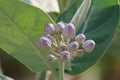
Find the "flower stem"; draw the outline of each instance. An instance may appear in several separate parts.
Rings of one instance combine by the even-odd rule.
[[[67,41],[66,42],[67,46],[68,46],[70,42],[70,38],[69,38],[65,40]]]
[[[62,0],[58,0],[58,3],[60,8],[60,12],[64,11],[63,10],[63,5]]]
[[[64,63],[65,65],[64,61],[59,61],[59,80],[64,80]]]

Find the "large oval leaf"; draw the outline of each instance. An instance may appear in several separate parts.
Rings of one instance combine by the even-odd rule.
[[[104,53],[109,46],[111,42],[118,25],[119,21],[119,6],[114,6],[113,5],[117,4],[117,0],[103,0],[105,1],[99,0],[92,0],[92,5],[86,18],[82,26],[79,26],[79,29],[77,30],[77,34],[80,33],[84,33],[87,37],[87,39],[92,39],[96,42],[96,46],[93,52],[89,54],[85,54],[82,58],[77,58],[79,57],[74,58],[71,62],[72,71],[67,71],[67,73],[74,75],[78,74],[86,70],[95,64],[104,54]],[[70,22],[76,11],[81,3],[82,0],[76,0],[72,6],[71,6],[57,18],[57,22],[62,20],[62,21],[66,22]],[[113,7],[111,7],[112,5]]]
[[[33,71],[38,72],[42,70],[50,69],[54,69],[55,66],[48,63],[46,59],[46,55],[49,54],[46,50],[46,52],[40,49],[36,46],[36,42],[39,38],[40,37],[44,34],[43,29],[44,29],[44,25],[49,22],[54,23],[54,20],[53,22],[51,18],[42,11],[41,10],[23,3],[18,0],[10,0],[4,1],[6,0],[0,0],[0,48],[1,48],[8,53],[17,59],[24,64]]]

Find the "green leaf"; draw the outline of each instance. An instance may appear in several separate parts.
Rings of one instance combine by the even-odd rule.
[[[97,62],[100,60],[100,59],[104,54],[107,49],[111,43],[113,37],[115,33],[119,23],[119,6],[112,6],[118,4],[117,1],[118,0],[103,0],[105,1],[99,0],[92,0],[92,5],[84,22],[81,27],[80,25],[77,30],[77,34],[82,33],[84,33],[86,35],[87,39],[93,39],[96,43],[96,45],[94,51],[89,54],[86,53],[82,58],[77,57],[72,60],[74,61],[71,61],[71,66],[72,70],[71,71],[67,71],[67,73],[74,75],[79,74],[88,69],[92,66]],[[59,21],[70,22],[76,11],[81,3],[82,0],[76,0],[72,6],[68,6],[70,7],[65,11],[58,17],[56,21],[59,22]]]
[[[29,68],[30,69],[35,72],[39,72],[43,70],[50,69],[54,69],[55,65],[51,64],[48,63],[46,59],[46,55],[50,53],[46,50],[47,51],[44,51],[37,47],[36,42],[44,33],[44,25],[49,22],[54,23],[54,21],[47,15],[42,11],[41,10],[34,7],[28,5],[24,3],[19,1],[20,0],[10,0],[4,1],[6,0],[0,0],[0,48],[1,48],[8,53],[14,57]]]
[[[75,1],[71,0],[68,0],[69,5],[67,7],[65,11],[61,14],[60,15],[59,17],[58,15],[58,19],[57,17],[56,22],[61,21],[63,21],[67,23],[68,22],[70,22],[74,15],[77,10],[81,4],[83,0],[73,0]],[[92,4],[92,7],[95,7],[101,9],[106,8],[110,6],[117,5],[118,4],[118,0],[103,0],[105,1],[99,0],[91,0]]]
[[[75,58],[72,62],[72,69],[74,70],[69,73],[72,74],[77,74],[81,72],[82,72],[87,69],[93,65],[102,57],[106,50],[109,46],[111,43],[111,41],[116,31],[118,25],[119,17],[118,19],[119,13],[119,11],[118,6],[114,6],[116,7],[112,7],[99,11],[95,12],[95,14],[91,15],[91,17],[87,23],[85,21],[85,26],[81,26],[83,27],[79,29],[78,33],[79,33],[83,32],[87,37],[87,39],[92,39],[96,42],[96,46],[94,50],[91,54],[86,54],[83,58],[79,59],[81,58]],[[108,14],[109,12],[109,16]],[[79,68],[79,72],[78,70]]]

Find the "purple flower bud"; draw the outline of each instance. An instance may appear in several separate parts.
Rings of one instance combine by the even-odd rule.
[[[77,56],[82,57],[84,53],[84,50],[83,49],[79,49],[76,53],[77,53]]]
[[[54,37],[49,34],[47,34],[46,37],[47,38],[51,41],[53,42],[54,41]]]
[[[84,42],[86,38],[84,34],[80,34],[76,36],[75,39],[79,44],[83,43]]]
[[[47,34],[51,34],[52,36],[55,32],[55,28],[53,24],[49,23],[45,26],[45,29],[44,29],[46,33]]]
[[[75,28],[73,24],[71,23],[68,24],[67,23],[63,31],[63,35],[66,39],[73,38],[75,35]]]
[[[48,61],[51,62],[56,61],[58,59],[53,55],[48,55],[47,58]]]
[[[75,52],[79,47],[79,45],[77,41],[73,41],[75,42],[71,42],[69,45],[69,48],[70,52]]]
[[[58,24],[57,22],[56,31],[58,33],[62,33],[65,26],[63,22],[59,22]]]
[[[60,51],[64,51],[68,49],[68,46],[65,44],[61,44],[60,47]]]
[[[44,37],[42,37],[38,40],[37,44],[40,48],[47,49],[51,48],[51,42],[48,38]]]
[[[89,52],[93,51],[93,50],[95,46],[95,42],[92,40],[89,40],[85,41],[82,45],[82,46],[84,50],[84,51]]]
[[[71,56],[69,52],[68,51],[64,51],[60,53],[60,60],[67,61],[71,59]]]

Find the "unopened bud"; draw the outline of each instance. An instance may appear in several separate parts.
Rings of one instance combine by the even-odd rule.
[[[47,34],[46,37],[47,38],[53,42],[54,41],[54,37],[49,34]]]
[[[56,61],[58,59],[53,55],[48,55],[47,58],[48,61],[51,62]]]
[[[70,52],[66,51],[64,51],[60,53],[60,60],[65,61],[67,61],[71,59],[71,57]]]
[[[84,53],[84,50],[82,49],[80,49],[76,52],[77,56],[82,57]]]
[[[70,52],[75,52],[79,47],[79,45],[77,41],[73,41],[75,42],[71,42],[69,45],[69,48]]]
[[[63,31],[63,35],[66,39],[73,38],[75,35],[75,28],[73,24],[71,23],[68,24],[67,23]]]
[[[57,48],[57,44],[55,38],[49,34],[48,35],[47,33],[46,38],[48,38],[52,43],[51,42],[52,48]]]
[[[65,44],[61,44],[60,47],[60,51],[64,51],[68,49],[68,46]]]
[[[82,46],[84,50],[84,51],[89,52],[93,51],[93,50],[95,46],[95,42],[92,40],[88,40],[84,42]]]
[[[62,33],[65,26],[63,22],[59,22],[58,24],[57,22],[56,31],[58,33]]]
[[[75,39],[79,44],[83,43],[84,42],[86,38],[84,34],[80,34],[76,36]]]
[[[53,24],[49,23],[45,26],[45,30],[46,34],[51,34],[52,36],[55,32],[55,28]]]
[[[48,38],[44,37],[42,37],[38,40],[37,44],[40,48],[47,49],[51,48],[51,42]]]

